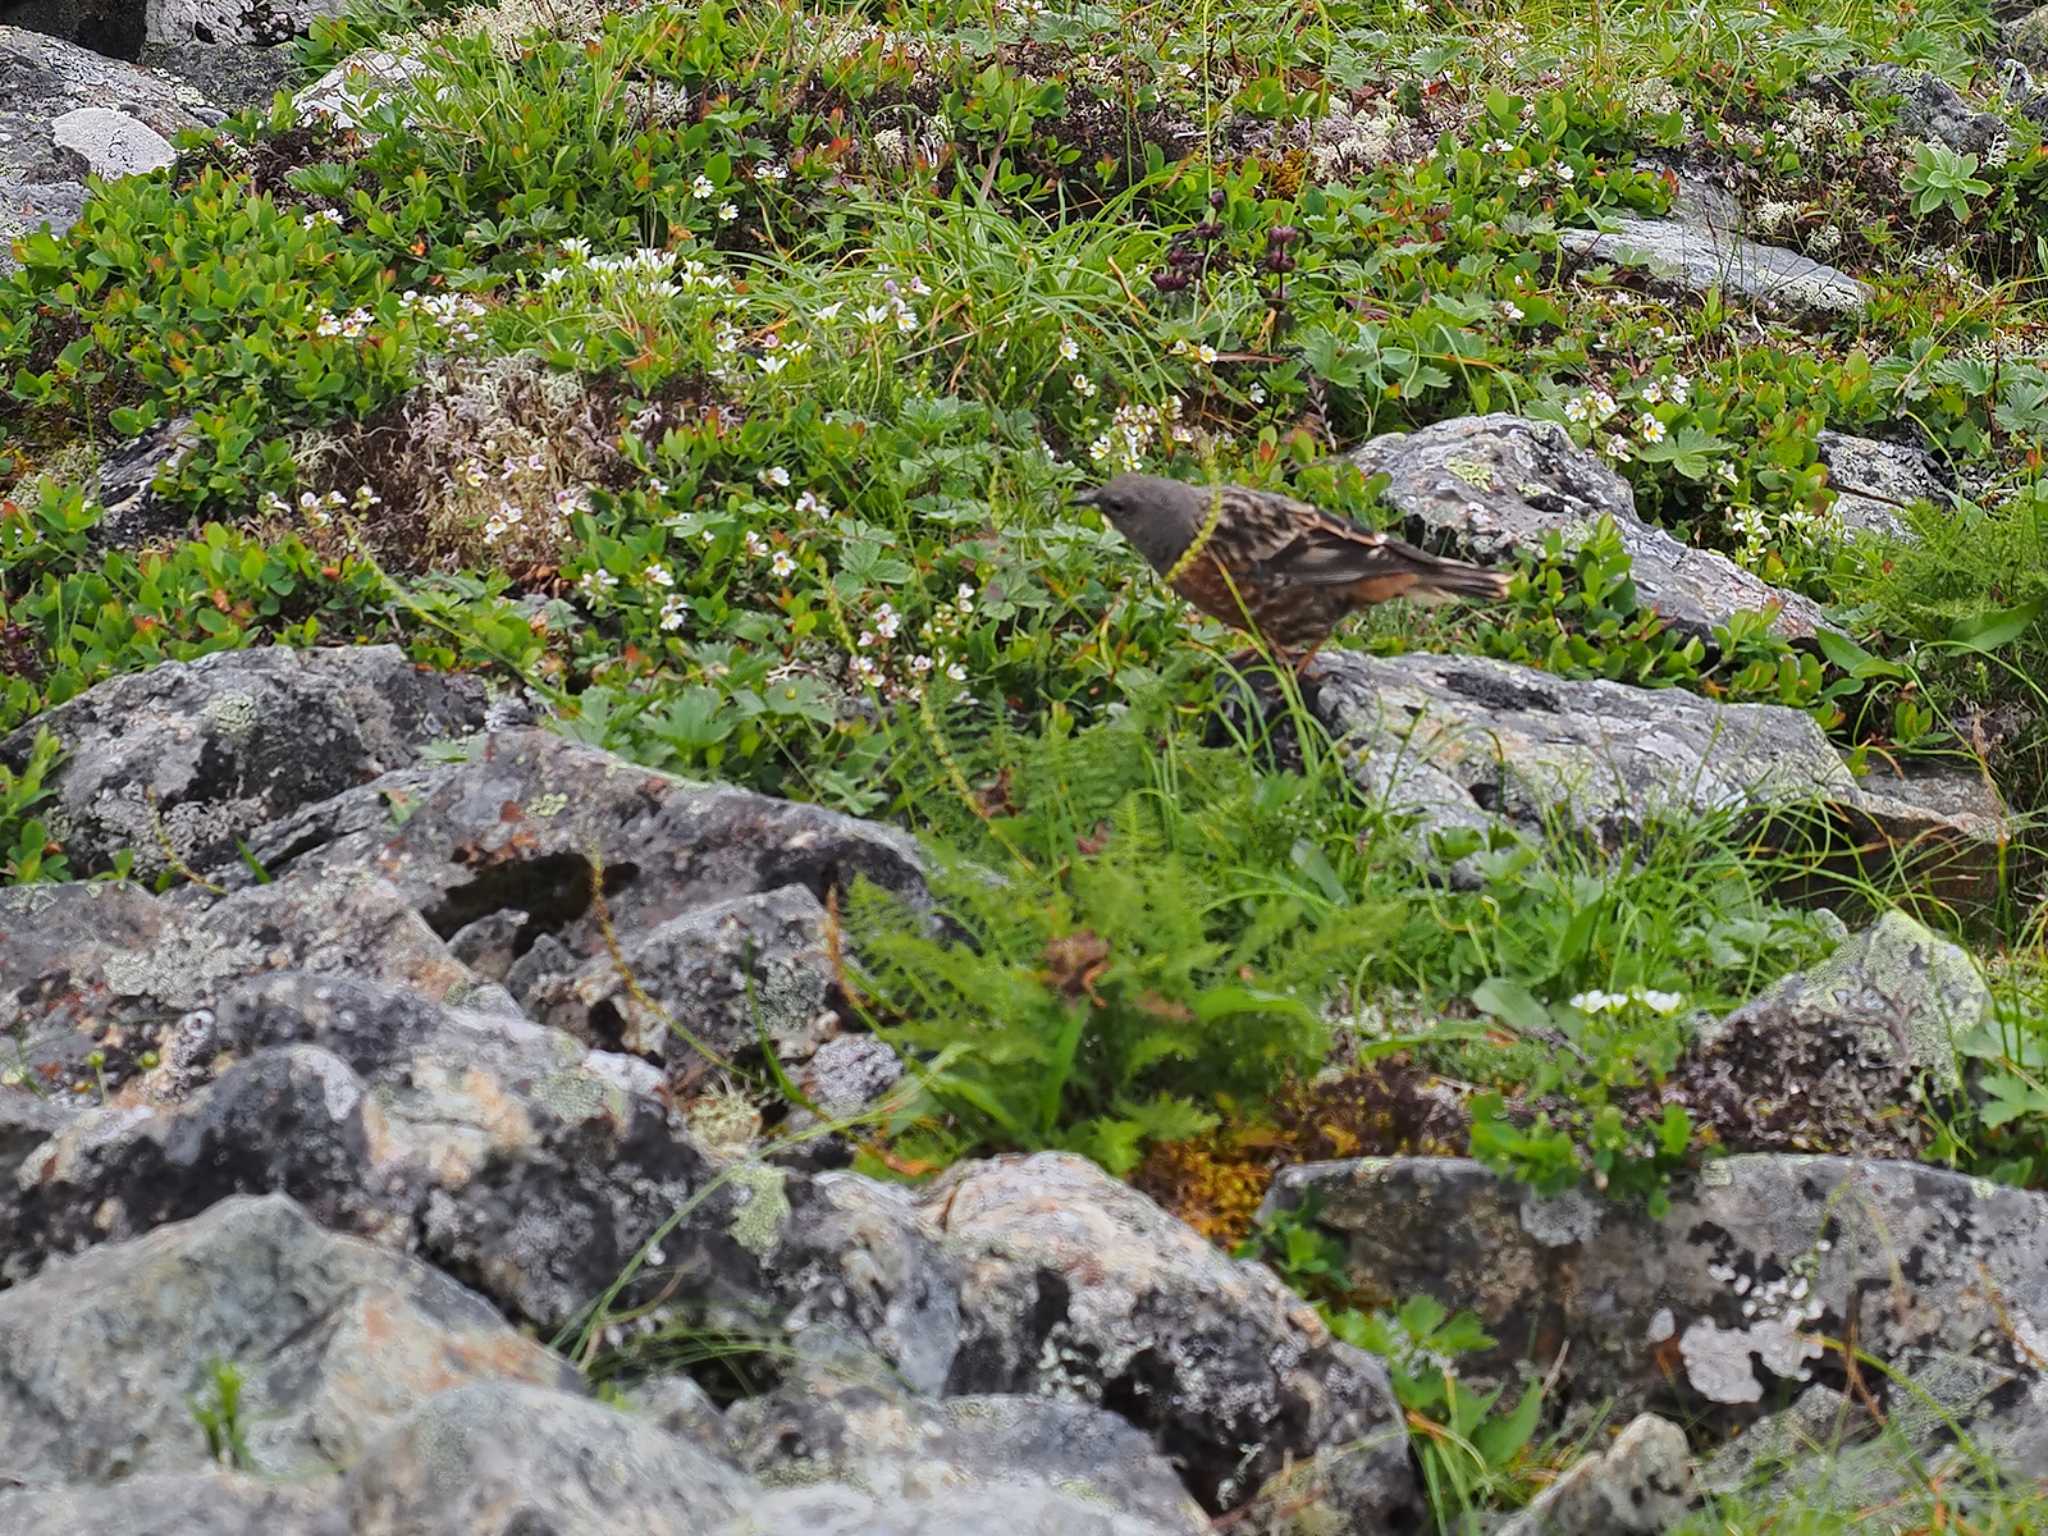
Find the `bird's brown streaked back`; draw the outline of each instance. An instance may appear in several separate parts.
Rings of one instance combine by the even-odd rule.
[[[1173,588],[1196,607],[1237,628],[1257,630],[1275,647],[1290,652],[1313,651],[1349,612],[1396,597],[1502,599],[1508,592],[1507,574],[1429,553],[1289,497],[1241,486],[1202,487],[1153,475],[1124,475],[1076,497],[1076,503],[1097,508],[1161,575],[1177,572]],[[1216,526],[1192,562],[1182,559],[1214,512]]]

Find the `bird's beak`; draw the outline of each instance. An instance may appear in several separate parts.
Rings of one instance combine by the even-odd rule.
[[[1072,505],[1093,508],[1099,507],[1099,488],[1084,490],[1074,493],[1071,498]]]

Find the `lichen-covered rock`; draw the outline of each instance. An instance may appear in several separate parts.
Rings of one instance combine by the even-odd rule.
[[[1957,1085],[1955,1045],[1991,1017],[1992,995],[1967,953],[1896,910],[1841,945],[1824,964],[1788,978],[1726,1017],[1703,1026],[1667,1085],[1644,1093],[1646,1113],[1675,1102],[1715,1131],[1723,1144],[1745,1151],[1835,1151],[1884,1156],[1911,1156],[1930,1133],[1923,1112],[1926,1085],[1953,1090]]]
[[[1315,710],[1343,742],[1353,776],[1390,808],[1420,810],[1428,830],[1502,824],[1531,833],[1561,823],[1611,846],[1665,820],[1857,799],[1855,782],[1810,715],[1767,705],[1722,705],[1682,690],[1645,690],[1607,681],[1569,681],[1528,668],[1480,658],[1418,654],[1387,657],[1347,651],[1317,658]]]
[[[1638,518],[1629,483],[1594,455],[1577,447],[1557,423],[1499,414],[1450,419],[1411,433],[1392,433],[1371,439],[1348,456],[1363,472],[1391,477],[1381,499],[1403,516],[1408,538],[1490,564],[1542,548],[1547,534],[1558,533],[1569,550],[1581,544],[1608,518],[1631,557],[1633,578],[1642,597],[1677,630],[1705,637],[1735,613],[1773,611],[1773,631],[1789,639],[1804,639],[1827,625],[1818,606],[1806,598],[1774,588],[1718,553],[1694,549]]]
[[[1837,493],[1832,510],[1845,527],[1903,539],[1912,535],[1901,513],[1920,501],[1942,506],[1952,504],[1954,493],[1931,456],[1921,449],[1825,429],[1818,436],[1818,455],[1828,471],[1828,484]]]
[[[1452,1308],[1470,1308],[1499,1343],[1493,1351],[1460,1360],[1467,1383],[1513,1379],[1519,1358],[1549,1370],[1562,1350],[1561,1379],[1549,1399],[1568,1414],[1610,1401],[1624,1414],[1649,1410],[1726,1430],[1754,1421],[1769,1405],[1829,1379],[1827,1339],[1853,1337],[1870,1364],[1861,1377],[1874,1402],[1904,1404],[1931,1370],[1969,1378],[1969,1394],[1954,1394],[1956,1427],[1982,1444],[2015,1445],[2041,1417],[2030,1407],[2048,1351],[2048,1199],[1921,1165],[1759,1153],[1726,1158],[1673,1188],[1666,1215],[1577,1193],[1546,1201],[1475,1163],[1457,1159],[1369,1159],[1284,1169],[1268,1195],[1267,1212],[1316,1197],[1320,1222],[1346,1240],[1352,1278],[1371,1293],[1396,1298],[1428,1293]]]
[[[236,43],[271,45],[287,42],[304,32],[315,18],[338,13],[343,7],[343,0],[146,0],[146,35],[154,43]]]
[[[2007,46],[2015,58],[2048,70],[2048,4],[2033,8],[2010,23],[2006,31]]]
[[[2006,138],[2007,128],[2000,116],[1973,108],[1955,87],[1937,75],[1892,64],[1877,64],[1848,71],[1845,79],[1863,95],[1874,100],[1897,99],[1897,131],[1911,138],[1936,142],[1960,154],[1987,155]]]
[[[1362,1531],[1405,1514],[1415,1496],[1403,1423],[1379,1364],[1332,1338],[1314,1311],[1259,1265],[1228,1259],[1173,1217],[1082,1158],[1042,1153],[957,1166],[921,1192],[920,1203],[961,1268],[963,1340],[950,1391],[1070,1396],[1116,1408],[1173,1457],[1190,1489],[1213,1511],[1242,1503],[1287,1462],[1336,1446],[1348,1449],[1355,1472],[1345,1517]]]
[[[307,803],[322,801],[377,775],[412,762],[426,742],[478,731],[486,722],[486,693],[481,679],[416,669],[395,646],[297,651],[280,646],[220,653],[189,663],[173,662],[105,682],[0,739],[0,762],[19,767],[40,730],[54,733],[66,754],[49,780],[55,796],[47,814],[75,869],[88,874],[112,868],[117,854],[131,851],[137,873],[152,874],[178,863],[195,870],[237,859],[237,841]]]
[[[771,1492],[713,1531],[713,1536],[963,1536],[967,1533],[1001,1532],[1003,1536],[1170,1536],[1182,1527],[1161,1527],[1056,1490],[964,1490],[914,1502],[898,1503],[838,1485]]]
[[[516,996],[531,1016],[592,1041],[664,1061],[679,1082],[713,1064],[757,1055],[764,1042],[787,1067],[804,1064],[839,1025],[823,907],[808,888],[791,886],[734,898],[675,918],[622,940],[618,959],[605,952],[567,973],[546,973],[528,982]]]
[[[1584,1457],[1538,1495],[1528,1508],[1500,1527],[1498,1536],[1657,1536],[1683,1522],[1699,1499],[1690,1450],[1684,1431],[1669,1421],[1647,1414],[1636,1417],[1605,1451]]]
[[[1869,302],[1868,285],[1834,268],[1781,248],[1760,244],[1732,231],[1678,220],[1621,215],[1605,230],[1569,229],[1559,232],[1562,249],[1585,260],[1645,269],[1655,281],[1692,294],[1715,288],[1795,318],[1815,321],[1859,318]]]
[[[217,109],[230,113],[253,107],[268,109],[279,91],[289,89],[297,74],[296,60],[290,47],[256,46],[238,43],[144,43],[137,57],[140,64],[190,86]]]
[[[638,1417],[568,1393],[508,1384],[481,1384],[444,1392],[430,1399],[364,1451],[344,1479],[340,1502],[350,1536],[505,1536],[514,1531],[548,1532],[555,1536],[706,1536],[758,1493],[730,1463]]]
[[[276,1477],[308,1476],[344,1462],[422,1396],[465,1381],[510,1380],[572,1388],[574,1373],[504,1324],[490,1304],[416,1261],[322,1230],[291,1200],[226,1199],[195,1219],[59,1263],[28,1284],[0,1293],[0,1420],[8,1429],[0,1469],[33,1483],[107,1481],[141,1472],[197,1471],[209,1462],[190,1404],[207,1399],[216,1362],[235,1367],[243,1377],[240,1417],[252,1470]]]
[[[977,1488],[992,1496],[1009,1487],[1021,1496],[1056,1489],[1093,1505],[1197,1536],[1210,1530],[1210,1521],[1145,1435],[1108,1411],[1086,1403],[1017,1396],[962,1396],[939,1400],[911,1397],[884,1377],[863,1378],[837,1369],[800,1372],[770,1394],[740,1401],[729,1415],[740,1465],[770,1485],[825,1482],[848,1484],[892,1504],[914,1502],[962,1488]]]
[[[374,105],[388,99],[404,99],[428,66],[415,56],[383,50],[368,50],[352,55],[296,94],[294,101],[301,121],[320,120],[344,129],[357,129]],[[364,134],[367,141],[374,142],[375,134]]]
[[[128,885],[69,885],[0,896],[0,974],[10,978],[11,994],[0,995],[0,1025],[17,1037],[20,1066],[53,1090],[109,1095],[115,1104],[181,1095],[211,1038],[187,1016],[211,1008],[239,982],[272,972],[303,972],[401,984],[427,1000],[513,1010],[509,999],[459,963],[415,911],[373,875],[341,874],[319,881],[294,880],[243,889],[206,908],[161,902]],[[143,1084],[144,1065],[179,1056],[177,1073]]]
[[[44,1488],[0,1489],[0,1528],[13,1536],[183,1536],[319,1536],[331,1510],[331,1489],[324,1483],[284,1485],[257,1477],[219,1471],[178,1474],[142,1474],[108,1485],[83,1484]]]
[[[0,22],[28,25],[0,24],[0,273],[14,268],[10,247],[15,239],[44,227],[61,236],[84,210],[86,174],[121,175],[155,166],[179,133],[219,119],[197,95],[152,72],[103,54],[121,52],[116,35],[130,26],[122,4],[86,4],[60,14],[56,4],[28,4],[0,8]],[[146,151],[138,161],[133,149],[140,144]]]

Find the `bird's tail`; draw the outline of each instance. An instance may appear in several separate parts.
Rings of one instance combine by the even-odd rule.
[[[1464,598],[1497,601],[1508,596],[1511,573],[1448,558],[1431,555],[1410,546],[1401,551],[1416,578],[1408,596],[1426,602]]]

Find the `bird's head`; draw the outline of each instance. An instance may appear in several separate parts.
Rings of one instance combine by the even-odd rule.
[[[1095,509],[1158,570],[1170,568],[1193,537],[1206,507],[1207,495],[1198,488],[1158,476],[1126,474],[1073,496],[1073,504]]]

